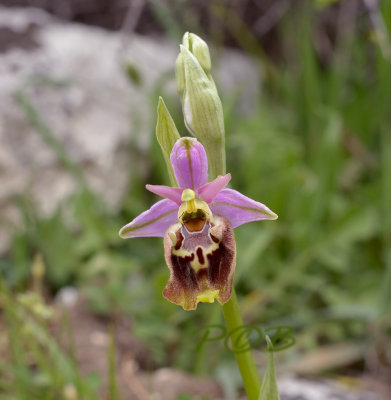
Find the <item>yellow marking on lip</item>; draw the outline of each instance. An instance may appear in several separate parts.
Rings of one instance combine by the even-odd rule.
[[[207,289],[209,290],[206,290],[202,293],[198,295],[197,296],[197,302],[203,302],[210,303],[214,303],[214,301],[217,297],[219,294],[219,290],[213,290]]]

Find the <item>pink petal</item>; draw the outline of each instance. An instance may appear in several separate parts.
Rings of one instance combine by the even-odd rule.
[[[183,137],[176,142],[172,150],[170,158],[179,187],[184,189],[189,188],[195,190],[207,183],[207,176],[208,164],[205,150],[201,143],[196,140],[195,138]]]
[[[156,203],[148,210],[144,212],[122,228],[118,234],[123,238],[146,237],[163,237],[168,227],[174,223],[177,219],[178,205],[172,201],[167,199],[165,199]]]
[[[211,211],[215,214],[220,215],[230,220],[231,223],[234,228],[246,223],[259,220],[273,220],[279,217],[267,207],[261,203],[255,201],[245,196],[239,192],[231,189],[224,189],[218,194],[210,205]]]
[[[171,200],[179,205],[181,205],[181,197],[183,189],[170,187],[161,185],[151,185],[147,184],[146,189],[153,193]]]
[[[225,174],[227,175],[217,177],[216,179],[198,189],[198,194],[202,200],[206,201],[207,203],[211,203],[212,201],[220,191],[224,189],[231,179],[231,174]]]

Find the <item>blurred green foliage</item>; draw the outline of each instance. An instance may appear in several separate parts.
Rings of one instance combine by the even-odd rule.
[[[284,323],[295,327],[301,348],[313,348],[321,344],[348,340],[371,344],[373,327],[380,327],[391,305],[391,120],[391,60],[378,38],[385,35],[386,45],[390,46],[391,28],[391,2],[383,1],[380,9],[385,26],[364,29],[358,21],[335,40],[333,51],[324,62],[314,48],[314,9],[295,9],[281,20],[278,28],[283,50],[279,64],[273,64],[251,47],[254,41],[247,41],[246,51],[258,55],[264,78],[261,97],[257,99],[253,114],[244,116],[237,112],[235,99],[223,98],[227,138],[227,171],[232,173],[232,187],[266,204],[280,216],[277,222],[248,224],[236,230],[238,257],[235,283],[246,322],[266,327]],[[0,302],[11,351],[10,359],[1,361],[0,393],[4,399],[54,399],[69,381],[88,399],[94,399],[96,386],[95,378],[81,380],[71,358],[65,355],[45,329],[46,322],[30,318],[14,294],[25,290],[29,285],[32,260],[35,254],[41,253],[46,266],[45,285],[52,295],[66,285],[75,285],[87,297],[92,312],[109,316],[126,315],[133,321],[132,333],[145,342],[153,360],[153,367],[167,365],[198,371],[211,371],[234,356],[225,352],[223,345],[215,344],[212,351],[195,351],[198,338],[194,328],[221,320],[220,306],[200,304],[197,312],[186,312],[165,300],[161,295],[169,274],[164,262],[162,240],[154,238],[121,241],[117,235],[118,229],[157,200],[144,190],[145,183],[158,184],[169,183],[158,143],[153,143],[147,154],[133,145],[128,149],[131,160],[144,155],[152,161],[149,171],[133,175],[128,193],[118,214],[113,216],[81,180],[80,190],[49,218],[38,217],[33,205],[25,198],[17,199],[23,213],[25,230],[15,231],[10,252],[0,262],[3,279]],[[23,96],[20,103],[38,131],[50,138],[50,134]],[[185,136],[179,102],[165,94],[168,108]],[[185,28],[169,20],[170,32],[174,37]],[[155,115],[157,93],[151,93],[151,115]],[[164,19],[163,7],[159,6],[158,14]],[[131,79],[142,85],[134,76],[132,66]],[[60,159],[68,160],[58,148]]]
[[[2,318],[7,328],[6,336],[7,344],[6,349],[2,348],[2,352],[7,351],[7,356],[3,354],[0,364],[0,388],[1,398],[5,400],[24,399],[59,399],[70,400],[76,397],[67,397],[67,393],[76,393],[78,397],[88,400],[97,400],[96,390],[99,386],[99,381],[95,375],[81,376],[76,363],[75,355],[71,347],[65,350],[58,343],[48,328],[48,323],[51,318],[45,309],[47,308],[42,302],[40,295],[28,293],[31,301],[27,302],[27,294],[16,296],[10,292],[1,278],[0,283],[0,305],[2,309]],[[67,337],[67,343],[71,342],[73,338]],[[62,335],[67,335],[65,328]],[[4,336],[2,336],[2,343],[4,346]]]

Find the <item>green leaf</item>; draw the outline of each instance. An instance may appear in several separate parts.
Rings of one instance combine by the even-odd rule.
[[[170,154],[173,147],[175,143],[180,137],[179,133],[171,116],[162,98],[160,96],[157,110],[158,116],[157,120],[156,133],[157,139],[161,148],[167,168],[170,180],[172,186],[177,186],[175,177],[172,166],[170,160]]]
[[[280,400],[275,373],[274,361],[273,350],[273,346],[270,337],[266,336],[267,345],[268,349],[268,364],[263,379],[260,393],[259,400]]]

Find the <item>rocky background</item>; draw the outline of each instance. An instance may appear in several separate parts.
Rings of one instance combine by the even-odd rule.
[[[74,191],[77,183],[63,164],[76,164],[83,170],[89,185],[105,202],[111,210],[115,209],[124,195],[135,163],[129,156],[130,145],[145,150],[153,137],[155,118],[152,102],[157,103],[156,87],[161,84],[168,95],[176,96],[173,68],[178,50],[176,45],[166,39],[109,31],[96,27],[63,21],[37,8],[4,8],[0,9],[0,130],[0,205],[0,252],[5,252],[9,242],[10,225],[18,223],[18,213],[13,203],[17,195],[28,195],[42,213],[50,214]],[[226,50],[222,56],[216,70],[223,93],[229,94],[241,87],[241,107],[248,110],[260,87],[258,74],[254,63],[235,50]],[[47,141],[58,141],[70,158],[65,162]],[[130,65],[137,75],[137,82],[133,82],[126,73]],[[141,163],[149,163],[141,157]]]
[[[100,380],[99,399],[118,399],[110,391],[110,349],[114,347],[117,385],[126,399],[184,400],[209,398],[234,400],[240,384],[237,371],[221,370],[214,377],[191,374],[172,365],[162,366],[186,339],[186,327],[207,322],[206,313],[186,318],[155,298],[162,281],[157,266],[161,267],[160,251],[141,243],[139,249],[120,247],[116,233],[118,220],[137,213],[146,198],[128,195],[131,184],[165,172],[151,170],[157,99],[162,94],[185,135],[173,69],[178,49],[178,21],[186,21],[189,30],[207,32],[212,42],[213,74],[227,108],[227,118],[249,117],[248,128],[255,130],[254,141],[266,150],[275,137],[284,139],[269,152],[278,154],[266,160],[260,169],[269,178],[268,160],[285,170],[275,185],[291,187],[290,192],[303,192],[303,204],[307,199],[308,187],[317,187],[316,163],[307,165],[306,152],[315,149],[322,132],[308,146],[309,138],[293,132],[295,123],[302,117],[294,108],[306,95],[305,91],[296,91],[290,107],[283,103],[282,85],[298,90],[277,67],[291,69],[294,83],[301,81],[304,73],[287,60],[292,53],[288,40],[277,27],[286,14],[294,16],[299,3],[282,0],[215,1],[77,0],[0,0],[0,269],[10,287],[0,289],[0,358],[12,364],[12,330],[3,316],[6,292],[19,308],[25,294],[32,289],[39,294],[39,306],[48,306],[54,315],[48,324],[47,343],[58,342],[67,353],[70,346],[62,331],[64,320],[68,321],[73,331],[76,365],[84,376],[97,374]],[[310,324],[319,307],[338,305],[338,289],[345,295],[344,279],[352,281],[349,256],[358,247],[374,253],[373,268],[378,275],[382,266],[378,250],[380,233],[373,228],[379,220],[373,217],[373,193],[363,215],[345,229],[347,253],[329,251],[327,239],[319,274],[330,264],[331,277],[303,272],[280,289],[283,294],[276,301],[263,285],[261,291],[251,291],[251,282],[241,281],[248,321],[261,309],[266,322],[294,317],[302,310],[307,317],[297,354],[276,356],[281,400],[387,400],[390,396],[389,322],[371,314],[367,321],[350,327],[337,313],[329,330]],[[359,35],[378,45],[386,60],[389,43],[376,36],[379,2],[367,0],[319,1],[311,38],[319,70],[325,71],[333,65],[334,55],[341,51],[343,61],[347,59],[338,39],[350,35],[357,20]],[[330,205],[342,209],[344,196],[351,196],[357,186],[378,176],[378,138],[372,142],[358,137],[341,117],[331,124],[330,131],[341,122],[344,143],[337,149],[326,143],[327,165],[334,152],[346,156],[348,167],[338,174],[338,181],[348,181]],[[299,218],[295,210],[279,230],[253,243],[254,237],[238,234],[242,247],[248,243],[262,267],[270,263],[262,250],[274,245],[283,260],[295,260],[301,244],[292,239],[308,231],[307,225],[288,231]],[[84,220],[78,225],[67,201],[85,186],[104,204],[106,223],[114,225],[108,235],[99,231],[99,211],[93,218],[92,229]],[[368,51],[368,70],[349,75],[352,85],[361,88],[357,82],[374,84],[372,65],[374,49]],[[40,220],[56,221],[58,210],[62,212],[60,222],[39,241],[29,229]],[[150,344],[136,331],[139,326],[155,330],[151,347],[157,342],[157,360],[162,348],[166,355],[163,363],[152,359]],[[280,113],[270,116],[271,124],[257,102],[264,91],[273,85],[277,87],[267,99]],[[45,379],[34,374],[40,365],[28,352],[27,369],[33,375],[31,387],[45,388]],[[70,384],[54,395],[56,399],[77,400],[76,389]],[[63,224],[68,232],[55,243],[60,254],[52,255],[50,239]],[[232,166],[240,155],[244,160],[240,139],[232,134]],[[298,290],[303,296],[297,304],[283,297],[292,291],[295,282],[304,282]],[[274,283],[274,266],[264,274],[247,280]],[[41,251],[47,270],[35,280],[34,271],[39,271]],[[24,269],[21,280],[11,278],[14,265]],[[265,353],[254,351],[257,363],[264,370]],[[354,99],[354,90],[344,82],[340,91]],[[364,195],[360,192],[345,220],[353,214]],[[254,116],[260,115],[267,121],[251,127]],[[317,118],[326,108],[320,107],[308,108]],[[70,271],[58,277],[62,259]],[[13,370],[7,367],[4,381],[13,381]],[[266,143],[257,141],[258,130],[265,135]],[[282,188],[277,197],[289,198],[290,194]],[[286,134],[281,134],[286,118],[289,122]],[[0,398],[4,371],[0,366]],[[356,330],[361,341],[349,340]],[[349,301],[354,304],[360,297],[353,293]],[[283,303],[281,314],[271,307]],[[23,337],[30,343],[31,336],[21,329]],[[333,105],[333,118],[342,107]],[[287,257],[290,242],[294,256]],[[248,187],[258,186],[257,176]],[[366,292],[366,282],[356,290]],[[136,206],[126,209],[126,200]],[[369,220],[369,229],[360,228]],[[334,262],[341,253],[342,262]],[[340,278],[341,286],[332,286]],[[328,120],[323,125],[329,130]]]

